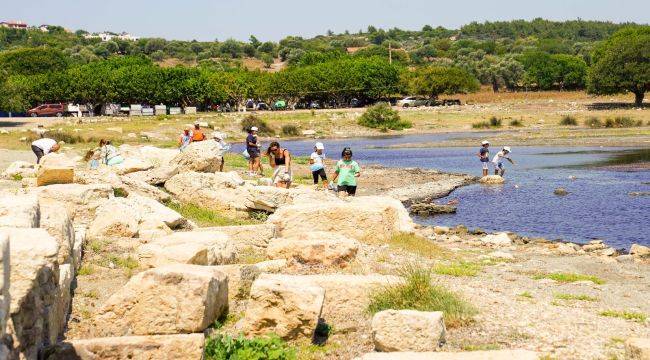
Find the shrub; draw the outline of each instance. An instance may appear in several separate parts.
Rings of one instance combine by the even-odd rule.
[[[206,340],[205,347],[205,356],[206,360],[222,360],[239,359],[262,360],[266,359],[283,360],[292,360],[296,359],[296,354],[294,349],[290,347],[281,339],[275,335],[248,339],[241,335],[236,338],[226,335],[220,334]]]
[[[251,114],[246,116],[241,122],[242,126],[242,131],[247,132],[254,126],[258,128],[258,133],[263,136],[267,136],[274,135],[275,131],[263,120],[256,116]]]
[[[299,134],[298,128],[296,125],[292,124],[282,125],[281,131],[282,135],[287,136],[298,136]]]
[[[410,122],[401,120],[398,112],[394,110],[386,103],[379,103],[369,108],[359,119],[358,124],[366,127],[380,129],[381,131],[394,130],[401,130],[413,126]]]
[[[522,121],[517,119],[513,119],[515,120],[510,121],[509,125],[513,127],[520,127],[524,126]]]
[[[502,120],[494,116],[490,118],[489,122],[491,127],[501,127],[502,125]]]
[[[559,124],[563,126],[577,126],[578,124],[576,118],[569,115],[565,115],[561,120]]]
[[[628,127],[641,126],[642,122],[640,123],[629,117],[617,117],[613,119],[607,119],[605,122],[604,126],[607,128],[621,128]]]
[[[473,123],[472,126],[473,128],[477,129],[486,128],[490,128],[490,123],[486,121],[482,121],[482,122]]]
[[[383,310],[392,309],[398,310],[409,309],[423,311],[443,311],[445,323],[449,327],[461,326],[469,322],[477,312],[474,307],[443,287],[432,284],[431,270],[409,266],[401,271],[405,282],[380,288],[371,295],[371,301],[367,311],[373,314]]]
[[[128,192],[123,188],[114,188],[114,196],[117,197],[126,197],[128,196]]]
[[[592,128],[599,128],[603,126],[602,122],[599,118],[595,117],[592,117],[584,121],[585,126]]]

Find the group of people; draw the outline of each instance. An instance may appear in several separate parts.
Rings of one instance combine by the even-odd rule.
[[[199,142],[209,140],[201,128],[199,123],[195,123],[193,129],[191,127],[187,127],[183,132],[180,137],[178,141],[179,151],[184,151],[187,146],[194,142]],[[212,135],[213,140],[216,142],[220,150],[227,151],[230,147],[225,141],[225,135],[215,131]],[[223,157],[222,157],[220,165],[220,172],[223,172],[225,161]]]
[[[505,172],[505,169],[502,162],[507,161],[514,165],[514,161],[510,158],[511,148],[508,146],[504,146],[493,158],[491,162],[494,168],[494,174],[497,175],[504,176]],[[490,154],[489,151],[490,144],[489,141],[482,141],[481,148],[479,149],[478,156],[482,165],[482,175],[486,177],[489,173]]]
[[[271,181],[274,186],[285,188],[289,188],[293,180],[292,165],[292,156],[290,151],[282,146],[276,141],[271,142],[266,151],[262,154],[261,145],[257,138],[258,127],[251,127],[246,138],[246,149],[243,155],[249,159],[249,175],[254,176],[263,174],[263,166],[261,160],[262,155],[266,156],[273,171]],[[317,142],[309,159],[309,163],[314,185],[318,186],[321,181],[324,188],[331,188],[336,191],[345,193],[350,196],[355,196],[357,187],[357,179],[360,175],[360,165],[352,159],[352,150],[346,146],[341,153],[341,159],[336,164],[332,181],[334,185],[330,185],[325,167],[325,148],[322,142]]]

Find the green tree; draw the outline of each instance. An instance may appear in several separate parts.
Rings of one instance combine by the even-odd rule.
[[[40,47],[38,48],[24,48],[6,51],[0,53],[0,69],[4,70],[9,74],[31,75],[55,71],[60,71],[66,69],[70,63],[70,59],[62,51],[52,48]]]
[[[473,92],[479,90],[479,84],[478,80],[465,70],[457,67],[447,67],[434,65],[420,68],[410,72],[405,73],[405,79],[407,87],[414,94],[428,96],[435,98],[442,94],[452,94]]]
[[[644,26],[625,29],[616,33],[596,49],[593,55],[594,63],[589,71],[588,80],[588,91],[595,94],[609,94],[622,93],[628,91],[635,95],[635,105],[641,106],[646,92],[650,90],[650,26]]]

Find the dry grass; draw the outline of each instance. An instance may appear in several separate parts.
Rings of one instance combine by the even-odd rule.
[[[391,249],[395,249],[419,255],[420,256],[431,259],[454,259],[458,256],[448,250],[437,245],[430,240],[423,237],[408,233],[400,233],[391,237],[387,242]]]

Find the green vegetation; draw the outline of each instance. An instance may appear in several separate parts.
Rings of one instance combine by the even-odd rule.
[[[509,122],[509,124],[510,126],[515,127],[523,127],[524,125],[522,121],[517,119],[514,119]]]
[[[609,118],[605,120],[604,127],[607,128],[622,128],[629,127],[642,126],[643,124],[641,120],[637,121],[629,117],[617,117],[613,118]]]
[[[405,128],[409,128],[413,125],[410,122],[401,120],[398,112],[394,110],[386,103],[381,102],[371,107],[367,110],[364,113],[358,120],[358,124],[366,127],[379,129],[383,131],[392,130],[401,130]]]
[[[638,312],[624,311],[610,310],[600,311],[599,315],[609,317],[614,317],[621,318],[627,320],[635,321],[643,323],[647,319],[647,315],[643,313]]]
[[[534,275],[533,279],[537,280],[545,278],[554,280],[559,282],[566,283],[574,282],[579,281],[590,281],[596,284],[604,284],[605,281],[595,276],[572,273],[564,273],[559,272],[555,273],[542,273]]]
[[[20,174],[15,174],[11,176],[14,181],[19,181],[23,180],[23,176]]]
[[[391,249],[398,249],[425,257],[430,258],[452,258],[453,254],[447,250],[437,245],[428,239],[409,233],[400,233],[392,236],[388,241],[388,243]]]
[[[497,116],[493,116],[488,120],[490,121],[483,121],[475,123],[472,124],[472,127],[476,129],[480,129],[484,128],[486,129],[493,128],[497,128],[502,126],[502,120],[496,117]],[[519,123],[515,119],[511,124],[512,126],[521,126],[521,123]],[[512,125],[514,123],[515,125]]]
[[[264,136],[271,136],[275,134],[275,130],[270,127],[265,121],[256,116],[251,114],[246,116],[241,123],[242,131],[247,132],[253,127],[258,127],[258,134]]]
[[[472,126],[472,128],[478,129],[485,128],[490,128],[490,123],[486,121],[482,121],[482,122],[473,123]]]
[[[410,309],[422,311],[443,311],[445,323],[448,327],[456,327],[469,323],[477,311],[474,307],[460,298],[455,294],[438,285],[432,285],[431,271],[411,266],[403,269],[400,275],[404,277],[404,282],[384,287],[375,291],[371,296],[371,301],[367,310],[372,314],[389,309],[399,310],[404,309]]]
[[[433,66],[428,66],[419,68],[412,72],[407,72],[403,75],[406,83],[411,93],[425,96],[429,96],[434,99],[443,94],[452,94],[473,92],[479,89],[479,82],[467,71],[461,68],[455,67]]]
[[[434,266],[433,270],[436,274],[452,276],[461,277],[472,277],[477,275],[481,269],[481,266],[475,263],[467,262],[457,262],[459,263],[443,264],[438,264]]]
[[[578,124],[578,122],[576,118],[572,116],[568,115],[567,115],[563,117],[560,122],[559,125],[566,126],[577,126]]]
[[[490,118],[489,122],[491,127],[501,127],[502,125],[502,120],[494,116]]]
[[[281,360],[292,360],[296,359],[296,351],[277,336],[273,335],[266,337],[260,337],[249,339],[245,338],[243,335],[235,338],[228,335],[219,334],[215,336],[207,339],[205,345],[205,354],[206,360],[235,360],[239,359],[256,360],[264,360],[268,359]]]
[[[601,128],[603,125],[602,121],[599,118],[595,117],[591,117],[584,121],[585,126],[592,128]]]
[[[532,299],[533,297],[533,296],[530,292],[526,291],[523,292],[517,295],[520,297],[522,297]]]
[[[555,295],[554,293],[554,298],[560,300],[569,300],[588,301],[598,301],[598,298],[583,294],[574,294],[560,293],[556,293]]]
[[[593,53],[594,61],[593,65],[589,71],[588,82],[588,91],[597,94],[612,94],[630,92],[635,95],[635,103],[638,107],[642,104],[645,94],[650,88],[650,70],[648,66],[650,59],[650,26],[637,26],[623,29],[615,33],[609,39],[598,46]]]
[[[487,343],[483,344],[462,344],[460,348],[464,351],[480,351],[497,350],[502,349],[500,345],[496,343]]]
[[[114,188],[113,192],[115,197],[126,197],[128,196],[128,192],[125,189],[121,188]]]
[[[251,219],[242,219],[228,216],[227,214],[198,206],[193,204],[182,204],[174,202],[170,202],[166,205],[183,216],[195,222],[202,227],[222,226],[239,225],[245,225],[259,223],[259,221]]]
[[[283,136],[297,136],[300,134],[296,125],[292,124],[285,124],[287,125],[283,125],[281,129],[281,132]]]
[[[79,269],[77,274],[80,276],[91,275],[95,272],[95,270],[93,266],[89,264],[83,264]]]

